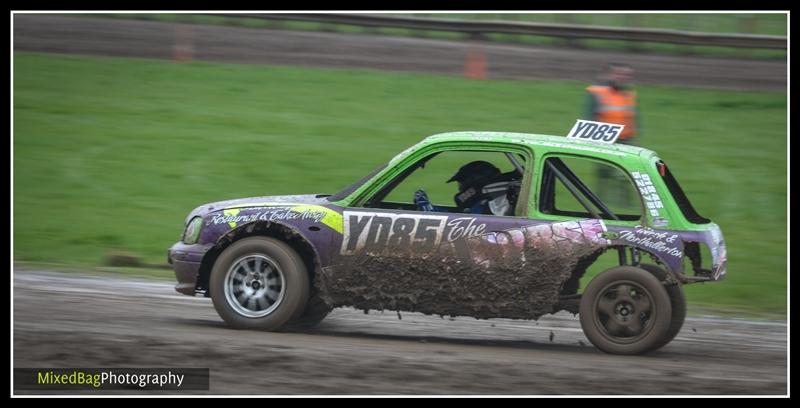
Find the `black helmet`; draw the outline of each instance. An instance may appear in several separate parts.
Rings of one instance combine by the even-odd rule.
[[[459,184],[459,192],[455,195],[454,199],[459,209],[469,208],[483,198],[482,189],[485,185],[490,183],[496,178],[501,175],[501,171],[491,163],[484,161],[473,161],[461,167],[447,182],[457,181]]]
[[[484,161],[473,161],[461,167],[447,182],[458,181],[462,186],[462,190],[466,189],[482,182],[484,184],[501,173],[499,169],[491,163]]]

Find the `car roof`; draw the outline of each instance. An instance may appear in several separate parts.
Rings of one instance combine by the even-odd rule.
[[[474,142],[489,141],[511,143],[554,148],[564,151],[574,150],[576,153],[589,151],[620,156],[647,156],[656,154],[650,150],[636,146],[621,144],[609,144],[571,139],[563,136],[555,136],[536,134],[487,131],[459,131],[436,134],[425,138],[420,144],[429,144],[441,142]]]

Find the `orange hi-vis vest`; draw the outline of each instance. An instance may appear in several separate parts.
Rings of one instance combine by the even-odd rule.
[[[625,126],[622,133],[620,134],[619,139],[627,139],[636,136],[635,110],[636,104],[636,95],[634,91],[616,91],[609,86],[597,85],[587,86],[587,91],[593,94],[597,99],[598,103],[597,116],[593,119],[602,122],[620,124]]]

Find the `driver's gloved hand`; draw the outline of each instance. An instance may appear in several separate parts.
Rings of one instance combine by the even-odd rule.
[[[430,212],[434,211],[434,209],[430,202],[427,195],[425,191],[420,189],[415,192],[414,197],[414,203],[419,211],[423,211]]]

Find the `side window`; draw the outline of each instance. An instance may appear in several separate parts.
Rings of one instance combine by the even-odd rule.
[[[394,179],[382,190],[366,201],[365,207],[406,210],[411,211],[459,212],[493,215],[514,215],[526,162],[520,155],[513,155],[516,166],[507,153],[496,151],[445,151],[430,155],[421,159]],[[419,191],[423,191],[430,205],[427,209],[419,206]]]
[[[541,213],[548,214],[590,218],[595,217],[612,220],[616,219],[628,221],[639,220],[642,215],[642,203],[636,188],[623,170],[606,162],[584,158],[560,156],[562,157],[551,157],[545,160],[539,203]]]

